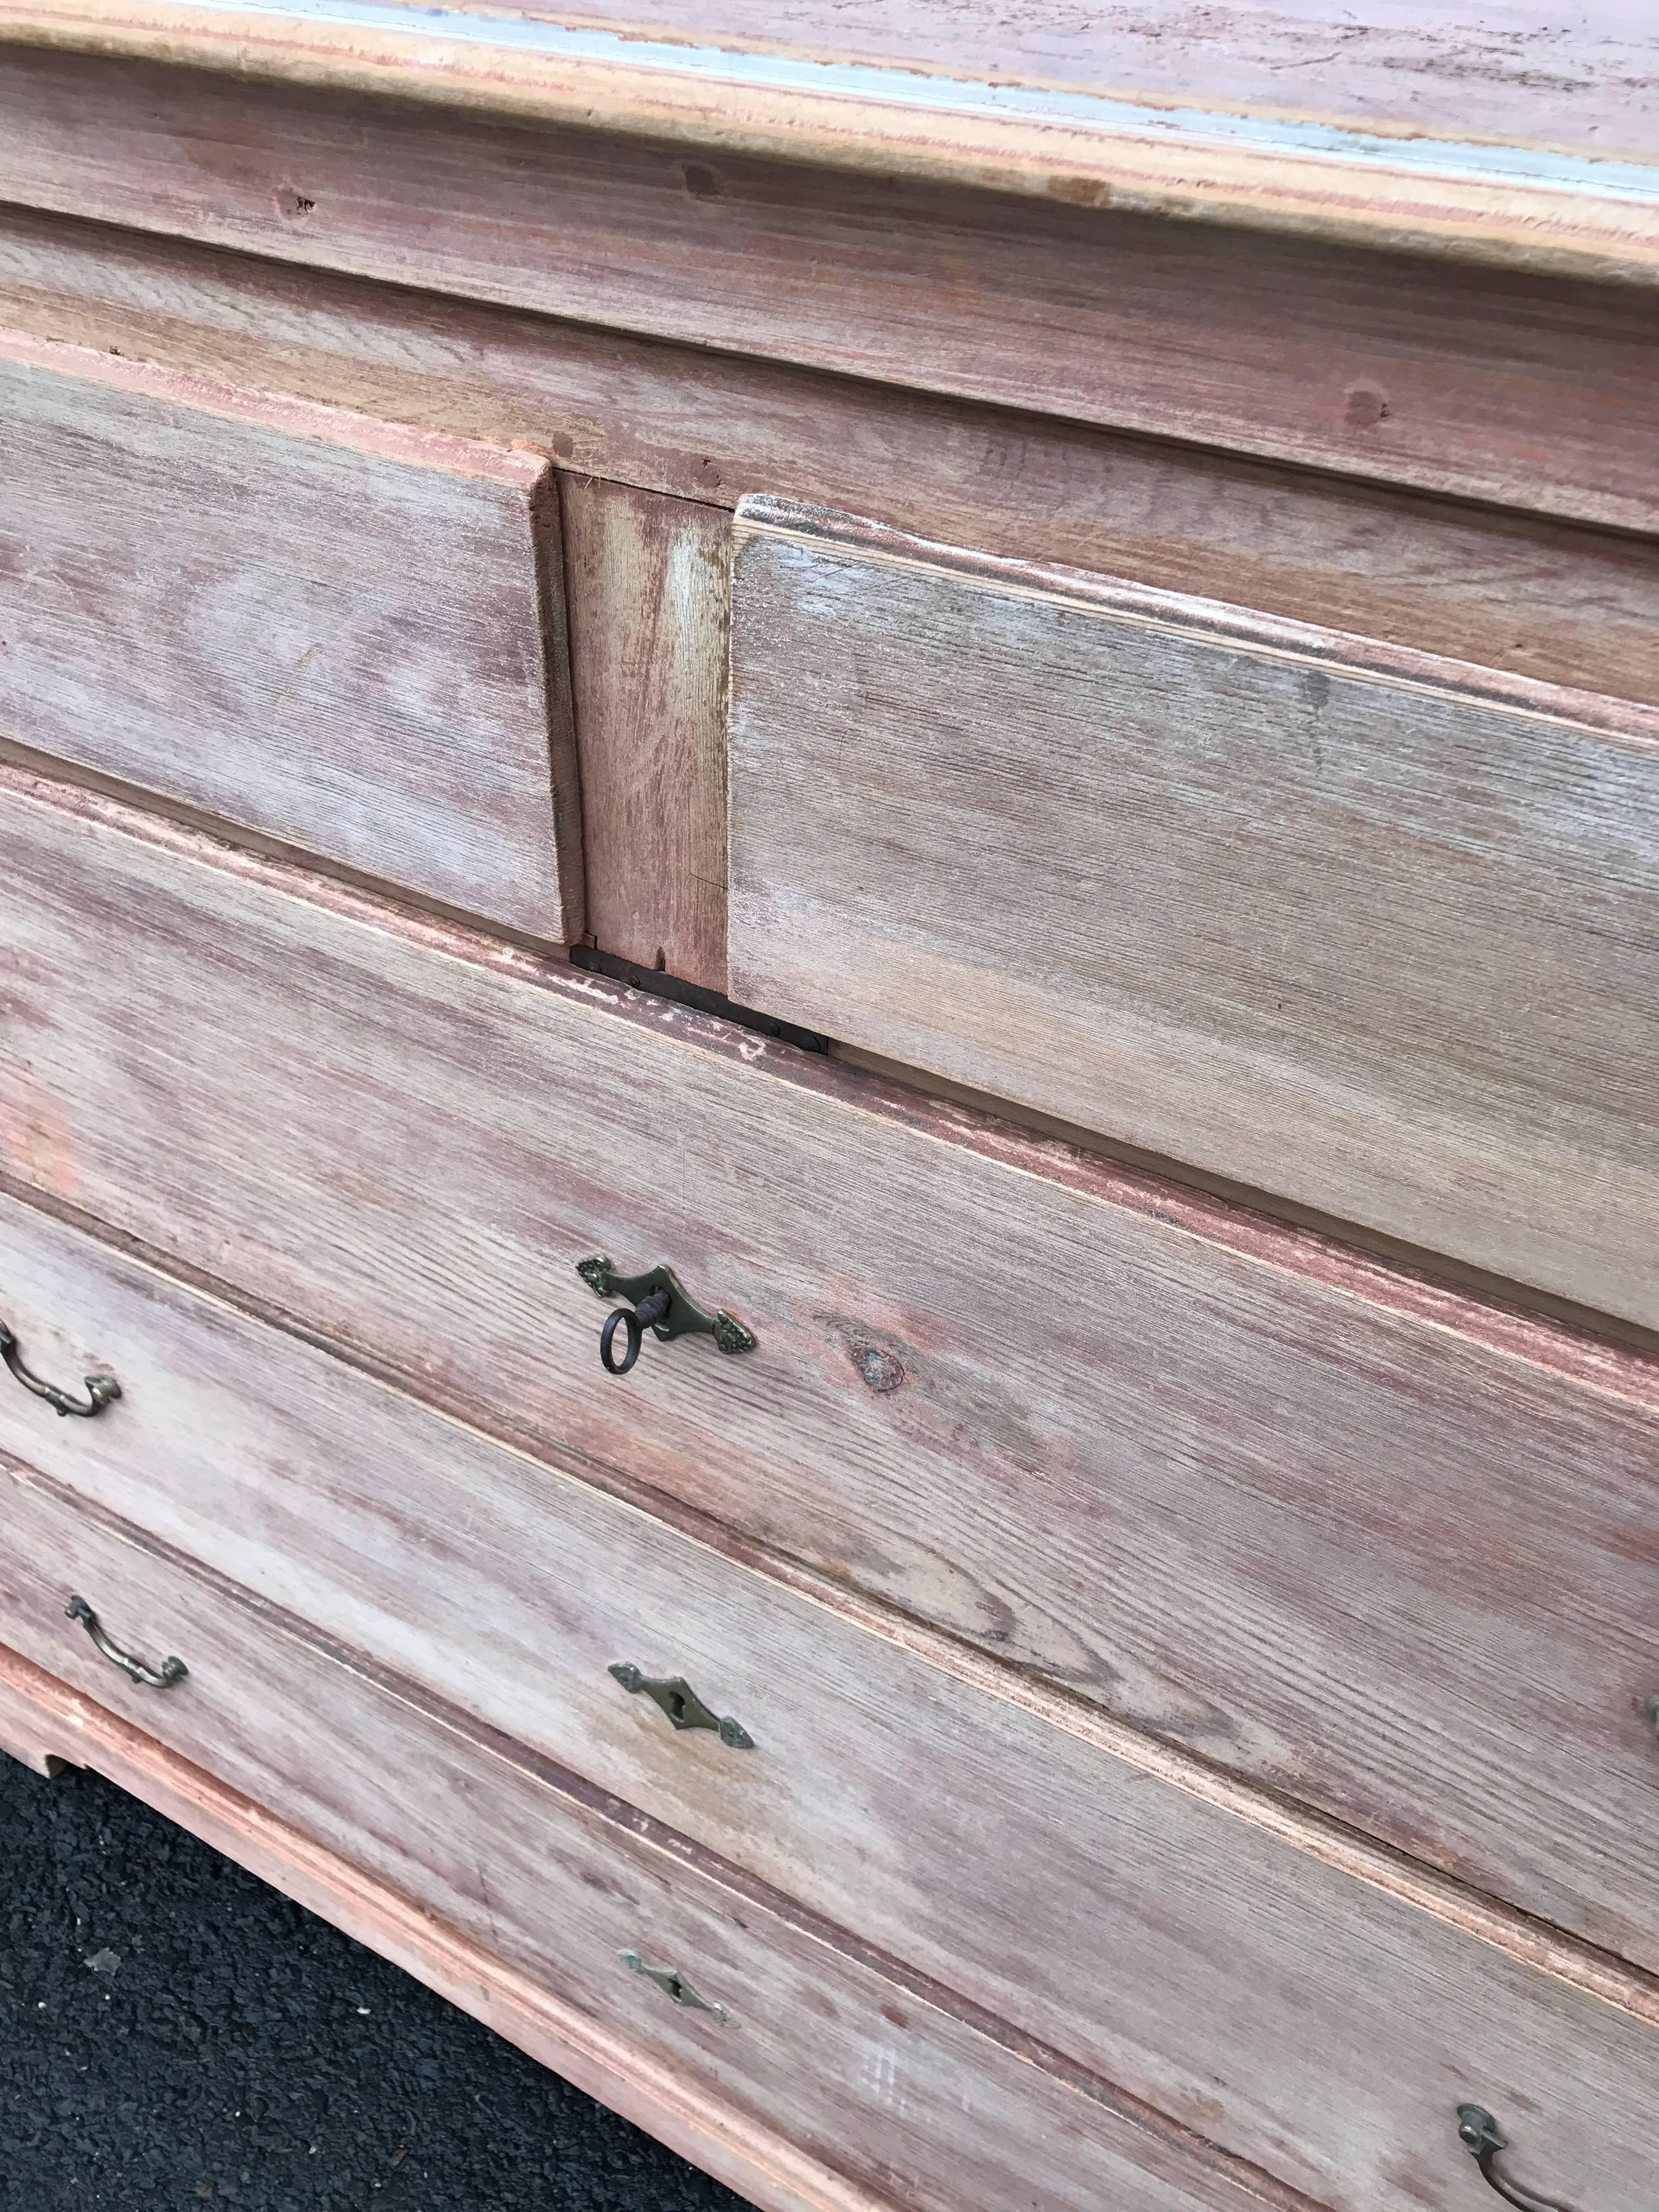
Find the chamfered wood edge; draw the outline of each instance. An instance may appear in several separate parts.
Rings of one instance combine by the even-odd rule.
[[[799,61],[779,70],[776,57],[706,50],[585,33],[559,24],[433,9],[404,25],[392,9],[325,0],[293,16],[250,0],[3,0],[0,39],[559,123],[738,153],[1063,201],[1071,204],[1286,233],[1391,252],[1422,252],[1621,283],[1659,283],[1659,169],[1571,154],[1444,143],[1335,123],[1288,122],[1220,109],[1194,112],[1091,94],[1043,94],[1040,89],[975,86],[912,71]]]
[[[1455,695],[1462,702],[1581,726],[1649,747],[1659,747],[1659,708],[1425,652],[1381,640],[1060,564],[1007,557],[921,538],[877,521],[765,493],[740,497],[734,510],[732,556],[735,592],[745,547],[762,539],[850,553],[873,565],[933,574],[946,572],[964,587],[1047,602],[1227,647],[1231,650],[1320,666],[1419,695]]]
[[[0,1745],[28,1746],[25,1764],[38,1765],[35,1747],[51,1746],[57,1762],[92,1769],[270,1883],[284,1894],[394,1963],[574,2084],[768,2212],[890,2212],[890,2204],[830,2171],[737,2110],[718,2106],[702,2089],[694,2097],[670,2072],[450,1927],[10,1650],[0,1647]]]
[[[393,462],[492,482],[533,498],[544,491],[555,471],[547,456],[520,447],[507,448],[447,431],[415,427],[338,405],[234,383],[203,371],[174,368],[60,339],[45,337],[0,323],[0,360],[252,426],[325,442]]]

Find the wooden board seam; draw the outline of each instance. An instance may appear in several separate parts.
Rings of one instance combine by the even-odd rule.
[[[540,1785],[627,1832],[632,1841],[742,1899],[807,1939],[884,1978],[921,2005],[966,2027],[1133,2126],[1289,2212],[1304,2212],[1305,2195],[1234,2154],[962,1994],[882,1950],[741,1867],[471,1713],[460,1713],[436,1693],[389,1671],[365,1654],[246,1589],[46,1475],[0,1450],[0,1473],[16,1478],[118,1541],[164,1560],[180,1576],[208,1586],[218,1598],[257,1619],[264,1631],[316,1654],[420,1716],[424,1723],[464,1741],[473,1750],[530,1773]]]
[[[1265,1832],[1300,1851],[1643,2021],[1659,2027],[1659,1978],[1434,1869],[1346,1825],[1116,1717],[1078,1693],[999,1662],[970,1642],[901,1611],[892,1603],[826,1577],[807,1564],[751,1540],[611,1465],[525,1439],[485,1406],[461,1402],[427,1382],[418,1382],[360,1347],[338,1343],[283,1310],[148,1249],[74,1207],[19,1183],[0,1170],[0,1191],[94,1239],[160,1278],[184,1284],[195,1295],[285,1334],[351,1368],[400,1398],[559,1478],[598,1489],[620,1505],[672,1527],[678,1536],[896,1646],[976,1691],[1000,1698],[1146,1775]],[[355,1654],[347,1660],[361,1672],[375,1671]],[[305,1638],[325,1643],[319,1632],[307,1627]]]
[[[380,458],[505,484],[533,495],[550,472],[547,459],[522,447],[501,447],[441,430],[420,428],[326,403],[234,384],[198,370],[185,370],[0,325],[0,359],[296,436],[313,438]]]
[[[690,2096],[671,2069],[637,2053],[586,2014],[490,1955],[466,1937],[99,1705],[46,1675],[27,1659],[0,1647],[0,1698],[14,1699],[46,1741],[62,1742],[64,1762],[93,1770],[243,1865],[311,1911],[383,1954],[577,2086],[772,2212],[893,2212],[890,2199],[872,2196],[732,2107],[718,2107],[704,2091]]]
[[[1571,1329],[1375,1259],[1357,1247],[1217,1198],[1168,1177],[1011,1124],[978,1106],[963,1106],[819,1054],[808,1054],[665,999],[638,993],[543,951],[281,857],[232,843],[86,786],[19,765],[0,754],[0,792],[310,903],[467,966],[497,969],[574,1007],[622,1018],[659,1036],[671,1049],[726,1054],[807,1091],[845,1098],[951,1148],[965,1148],[1016,1175],[1035,1176],[1126,1207],[1219,1244],[1255,1264],[1319,1280],[1344,1295],[1479,1343],[1501,1357],[1545,1367],[1573,1385],[1659,1409],[1659,1357]]]
[[[960,88],[914,71],[796,61],[792,79],[769,83],[767,56],[725,54],[714,76],[699,49],[623,40],[450,12],[424,21],[373,6],[179,5],[176,0],[10,0],[0,14],[0,40],[209,68],[659,138],[730,151],[1139,212],[1648,285],[1659,279],[1659,233],[1645,165],[1510,149],[1510,167],[1479,145],[1417,145],[1410,136],[1227,112],[1159,109],[1100,95],[1050,94],[1033,114],[996,111],[997,88]]]
[[[747,495],[736,502],[733,526],[733,562],[747,540],[763,538],[810,549],[842,549],[881,568],[928,577],[944,568],[963,586],[1002,599],[1045,605],[1254,658],[1341,673],[1407,696],[1439,699],[1449,690],[1462,702],[1531,720],[1574,725],[1645,750],[1659,747],[1659,708],[1417,651],[1411,648],[1191,595],[1179,612],[1168,603],[1177,595],[1127,579],[1051,563],[1022,561],[917,538],[880,523],[848,517],[770,495]]]

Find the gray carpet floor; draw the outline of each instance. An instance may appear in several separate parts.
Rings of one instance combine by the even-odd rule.
[[[195,2212],[219,2203],[251,2212],[742,2212],[739,2200],[378,1958],[94,1776],[72,1771],[49,1784],[0,1753],[0,2202],[4,2212]]]

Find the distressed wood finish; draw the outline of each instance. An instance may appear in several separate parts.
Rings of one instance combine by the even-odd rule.
[[[852,2179],[880,2179],[898,2203],[951,2209],[1179,2203],[1182,2176],[1200,2203],[1227,2204],[1227,2171],[1284,2204],[1288,2182],[1336,2212],[1389,2212],[1401,2200],[1461,2212],[1474,2178],[1455,2131],[1454,2106],[1467,2095],[1524,2118],[1529,2167],[1601,2212],[1646,2212],[1651,2175],[1647,2104],[1659,2033],[1126,1769],[1097,1778],[1109,1850],[1090,1864],[1085,1905],[1115,1951],[1115,2078],[1077,2072],[1041,2042],[969,2033],[951,1990],[887,1962],[884,1986],[840,1953],[863,1947],[551,1767],[369,1677],[347,1654],[325,1659],[290,1620],[145,1547],[123,1523],[88,1516],[41,1476],[0,1466],[0,1618],[13,1647],[259,1802],[276,1795],[291,1822],[635,2039],[799,2142],[828,2148]],[[185,1656],[192,1672],[175,1692],[138,1691],[101,1660],[63,1610],[67,1588],[86,1594],[118,1637]],[[679,2014],[616,1965],[623,1948],[680,1969],[732,2019]]]
[[[0,732],[495,921],[563,942],[582,927],[580,805],[571,738],[556,483],[538,459],[0,331]]]
[[[47,1779],[57,1779],[72,1762],[64,1754],[72,1739],[71,1732],[56,1724],[52,1717],[8,1676],[0,1658],[0,1749]]]
[[[1349,17],[1290,27],[1260,10],[1184,29],[1164,8],[1141,27],[1164,40],[1166,72],[1198,42],[1243,63],[1244,84],[1285,67],[1292,74],[1265,114],[1215,98],[1213,66],[1179,86],[1180,101],[1128,98],[1110,60],[1135,48],[1073,10],[1065,27],[1073,85],[1020,82],[1000,17],[989,80],[983,79],[987,22],[961,8],[924,70],[849,65],[841,53],[803,52],[781,24],[727,29],[716,52],[700,51],[659,14],[618,38],[586,20],[574,25],[483,8],[394,9],[353,0],[309,0],[302,15],[236,0],[5,0],[0,35],[295,82],[672,139],[696,151],[742,152],[1116,209],[1419,249],[1645,283],[1659,266],[1659,165],[1629,98],[1657,59],[1653,35],[1638,36],[1632,0],[1610,0],[1540,40],[1533,8],[1495,42],[1511,74],[1525,38],[1524,100],[1492,98],[1492,45],[1443,23],[1425,40],[1424,16],[1380,65],[1329,71],[1365,34]],[[1391,66],[1409,77],[1413,64],[1444,80],[1439,100],[1415,103],[1436,121],[1377,130],[1341,106],[1357,77],[1374,88]],[[1532,56],[1565,36],[1595,49],[1595,65],[1545,74]],[[1470,114],[1505,120],[1521,143],[1470,144]],[[860,36],[837,12],[817,17],[817,40]],[[1337,51],[1296,54],[1297,27]],[[1607,159],[1621,143],[1643,149],[1634,161]],[[1109,71],[1104,84],[1088,85],[1091,63]]]
[[[522,440],[577,473],[729,507],[745,491],[780,490],[1005,556],[1064,562],[1557,682],[1634,698],[1659,698],[1659,556],[1651,542],[1152,440],[526,314],[15,208],[0,208],[0,320],[256,389],[276,390],[501,446]]]
[[[4,1292],[15,1326],[50,1370],[75,1375],[93,1362],[126,1377],[125,1396],[94,1425],[64,1425],[18,1392],[0,1396],[0,1445],[100,1504],[724,1856],[905,1964],[1097,2071],[1124,2071],[1125,1959],[1149,1951],[1194,1852],[1166,1858],[1158,1826],[1126,1843],[1121,1815],[1134,1771],[1024,1708],[973,1687],[576,1480],[475,1437],[313,1350],[0,1200]],[[623,1661],[656,1676],[683,1675],[716,1712],[736,1716],[756,1742],[734,1752],[708,1733],[676,1734],[648,1699],[624,1692],[607,1670]],[[1078,1912],[1104,1865],[1117,1870],[1119,1911]],[[1288,2134],[1304,2085],[1291,2080],[1278,2106]],[[1250,2075],[1249,2096],[1265,2106],[1280,2094]],[[1514,1756],[1531,1764],[1522,1716]]]
[[[731,974],[732,995],[848,1042],[1653,1328],[1659,1313],[1659,715],[1094,576],[994,561],[781,501],[740,507],[733,566]]]
[[[0,53],[0,198],[732,351],[1623,527],[1659,527],[1659,380],[1652,377],[1652,290],[1361,252],[1315,242],[718,154],[550,125],[524,125],[123,60],[9,48]]]
[[[650,2060],[575,2003],[562,1999],[410,1899],[159,1743],[150,1735],[9,1651],[0,1649],[0,1710],[6,1724],[71,1754],[73,1763],[96,1771],[386,1958],[769,2212],[872,2212],[872,2197],[713,2095],[707,2084],[679,2079],[672,2064]]]
[[[1092,2082],[1073,2083],[953,2015],[947,1994],[906,1989],[832,1946],[823,1931],[557,1768],[486,1738],[307,1641],[286,1616],[254,1607],[131,1541],[120,1524],[90,1522],[20,1473],[0,1467],[0,1616],[15,1650],[286,1821],[580,2012],[653,2072],[711,2096],[715,2108],[799,2147],[794,2166],[833,2203],[999,2212],[1013,2204],[1085,2212],[1121,2201],[1146,2212],[1239,2212],[1263,2197],[1228,2176],[1229,2160],[1172,2124]],[[174,1692],[149,1692],[125,1683],[64,1615],[64,1583],[84,1589],[116,1637],[187,1645],[191,1673]],[[680,1971],[729,2017],[682,2008],[621,1961],[624,1950]],[[1488,2065],[1538,2066],[1547,2037],[1571,2032],[1546,2014],[1529,2039],[1498,2039]],[[1653,2033],[1613,2014],[1615,2078],[1626,2048],[1644,2048]],[[1555,2124],[1554,2143],[1582,2161],[1583,2110]],[[1613,2101],[1602,2089],[1590,2117]]]
[[[1145,1728],[1395,1843],[1593,1942],[1656,1964],[1652,1850],[1659,1766],[1642,1705],[1659,1686],[1650,1585],[1659,1368],[1085,1154],[248,856],[198,857],[190,835],[62,788],[46,803],[10,775],[0,838],[14,950],[0,1027],[0,1149],[15,1177],[266,1302],[477,1421],[665,1505],[671,1500],[1012,1662]],[[594,1250],[630,1267],[668,1260],[694,1292],[756,1328],[757,1352],[724,1359],[704,1342],[650,1347],[625,1383],[604,1377],[595,1354],[603,1310],[574,1271]],[[280,1108],[243,1042],[254,1024],[285,1036]]]
[[[573,475],[563,483],[573,684],[580,761],[589,935],[603,951],[722,993],[726,990],[726,702],[728,519],[722,510]]]
[[[942,77],[1030,84],[1073,93],[1122,92],[1176,102],[1182,110],[1255,108],[1308,121],[1348,119],[1381,132],[1558,147],[1659,159],[1659,132],[1648,93],[1659,63],[1652,21],[1641,0],[1584,0],[1569,20],[1551,0],[1393,0],[1362,18],[1334,0],[1279,0],[1270,9],[1245,0],[1212,0],[1200,17],[1176,0],[1082,12],[1067,0],[1024,0],[1018,9],[995,12],[975,0],[769,0],[763,40],[756,36],[752,9],[736,0],[582,0],[582,20],[704,45],[856,61]]]

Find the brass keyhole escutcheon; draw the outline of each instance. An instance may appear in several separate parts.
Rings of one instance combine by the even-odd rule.
[[[633,1972],[651,1981],[681,2008],[707,2013],[724,2025],[730,2018],[726,2008],[704,1997],[678,1969],[653,1966],[644,1961],[636,1952],[629,1950],[619,1954],[623,1963]]]
[[[677,1731],[703,1729],[714,1731],[728,1748],[745,1750],[754,1748],[754,1740],[734,1717],[717,1716],[696,1694],[684,1678],[647,1678],[638,1668],[625,1662],[615,1662],[607,1670],[629,1693],[646,1695],[656,1705]]]

